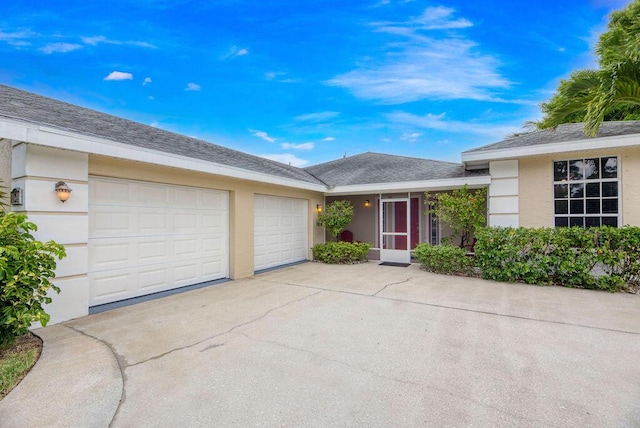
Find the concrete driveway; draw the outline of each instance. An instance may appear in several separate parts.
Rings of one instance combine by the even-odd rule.
[[[372,263],[349,266],[334,266],[310,263],[86,317],[36,331],[45,341],[43,356],[25,380],[0,403],[0,425],[4,427],[72,426],[77,427],[270,426],[531,426],[640,427],[640,296],[561,288],[508,284],[430,274],[418,269],[380,266]]]

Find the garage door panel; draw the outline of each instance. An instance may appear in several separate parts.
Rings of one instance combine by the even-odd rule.
[[[208,232],[218,232],[222,230],[226,227],[226,214],[218,213],[209,213],[211,212],[201,214],[201,227]]]
[[[122,208],[104,209],[101,207],[100,211],[95,211],[89,218],[90,229],[91,229],[94,236],[116,236],[121,235],[126,232],[132,230],[130,216]]]
[[[150,183],[148,184],[143,183],[138,185],[138,196],[137,200],[141,202],[146,205],[157,206],[165,206],[169,204],[170,200],[170,193],[171,189],[163,185],[153,184]]]
[[[197,237],[193,237],[188,239],[179,239],[175,240],[174,247],[174,252],[176,257],[195,257],[199,254],[198,241]]]
[[[157,266],[148,267],[140,270],[137,274],[137,280],[140,290],[144,292],[139,294],[145,294],[151,292],[160,291],[166,284],[170,282],[170,278],[167,277],[168,273],[166,267],[162,265],[155,265]]]
[[[175,202],[180,206],[185,207],[198,208],[201,204],[199,200],[199,194],[196,190],[188,189],[176,189],[175,194]]]
[[[262,195],[256,195],[254,205],[254,267],[258,270],[307,259],[307,200]]]
[[[157,263],[167,259],[169,256],[170,250],[170,246],[166,239],[155,239],[151,240],[145,240],[137,243],[138,249],[138,260],[142,263],[146,264],[153,263]]]
[[[281,236],[278,234],[272,234],[274,233],[267,235],[267,245],[276,245],[280,244]]]
[[[228,277],[228,192],[104,178],[90,178],[90,198],[89,210],[90,226],[89,249],[90,305],[96,305],[216,279]]]
[[[130,183],[122,181],[117,181],[109,180],[111,181],[102,180],[100,181],[93,181],[89,189],[90,201],[94,204],[98,204],[106,202],[111,204],[119,202],[122,206],[131,200],[131,188]]]
[[[181,263],[175,263],[173,269],[174,277],[174,281],[176,285],[187,285],[197,280],[199,276],[198,273],[198,267],[200,263],[193,261],[186,261]]]
[[[136,229],[132,232],[136,233],[139,232],[143,234],[154,234],[163,233],[170,228],[170,225],[167,213],[159,213],[149,210],[132,210],[131,214],[136,220]]]
[[[127,265],[132,257],[131,250],[131,244],[128,242],[109,242],[101,245],[89,244],[89,252],[90,258],[89,263],[93,266],[95,270],[104,270],[113,269]]]
[[[112,272],[105,272],[90,276],[90,300],[96,304],[100,304],[123,299],[130,297],[129,291],[130,285],[135,279],[130,278],[135,275],[133,269],[122,270],[116,273]]]
[[[224,254],[224,247],[225,243],[221,237],[204,237],[201,238],[202,244],[202,251],[203,255],[209,256],[216,255],[220,255]]]
[[[214,261],[209,260],[205,260],[202,264],[203,274],[205,277],[214,279],[218,277],[223,270],[223,264],[222,260]]]

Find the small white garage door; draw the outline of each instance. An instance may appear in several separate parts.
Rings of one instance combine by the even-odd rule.
[[[228,193],[223,191],[126,180],[90,177],[89,182],[89,258],[90,306],[98,305],[226,277],[228,276]]]
[[[254,267],[255,271],[307,259],[307,200],[261,195],[255,195],[254,208],[255,212],[254,225]]]

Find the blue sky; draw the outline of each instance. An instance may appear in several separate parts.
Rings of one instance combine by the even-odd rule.
[[[460,162],[460,151],[501,140],[513,132],[521,132],[524,122],[540,118],[538,104],[551,96],[559,81],[575,69],[594,67],[593,47],[599,33],[605,30],[609,13],[628,4],[630,0],[447,1],[373,0],[369,1],[299,0],[212,1],[150,0],[123,1],[27,0],[5,2],[0,20],[0,83],[37,93],[297,166],[311,165],[369,151]]]

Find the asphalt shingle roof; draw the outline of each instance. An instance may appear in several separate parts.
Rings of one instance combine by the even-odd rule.
[[[475,176],[488,175],[488,170],[466,171],[463,164],[424,159],[368,152],[305,168],[309,172],[331,186],[400,182],[456,178]]]
[[[567,124],[559,125],[555,130],[551,129],[536,131],[515,136],[509,137],[505,140],[463,152],[464,153],[476,153],[488,151],[517,148],[555,143],[568,143],[587,139],[584,133],[584,123]],[[640,134],[640,121],[613,121],[611,122],[603,122],[599,130],[597,138],[636,134]]]
[[[3,85],[0,85],[0,116],[17,120],[75,132],[85,135],[98,137],[134,146],[235,167],[247,170],[310,183],[324,185],[322,182],[303,169],[262,158],[190,137],[185,136],[71,104]]]

